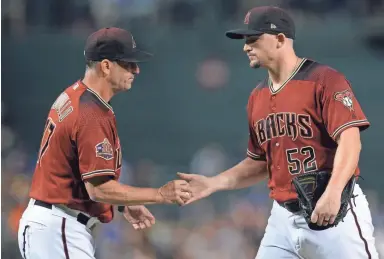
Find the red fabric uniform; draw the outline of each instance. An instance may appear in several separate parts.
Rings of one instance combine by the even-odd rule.
[[[291,183],[292,178],[297,175],[322,170],[332,170],[337,144],[337,139],[341,132],[350,127],[359,127],[361,131],[368,127],[369,123],[353,93],[349,83],[342,74],[329,67],[311,60],[303,59],[299,66],[279,90],[274,91],[269,81],[265,80],[254,89],[250,96],[247,108],[250,134],[247,154],[250,158],[267,161],[269,173],[269,181],[268,186],[271,190],[270,194],[271,198],[281,202],[297,198]],[[359,175],[359,168],[354,174]]]
[[[94,177],[107,176],[118,181],[121,167],[121,149],[116,127],[116,120],[111,106],[107,103],[96,93],[78,81],[63,92],[57,99],[50,110],[42,139],[38,160],[32,182],[30,193],[30,197],[42,201],[53,204],[64,204],[71,208],[85,212],[92,216],[98,217],[101,222],[105,223],[111,221],[113,217],[113,209],[111,205],[94,202],[90,199],[83,182]]]

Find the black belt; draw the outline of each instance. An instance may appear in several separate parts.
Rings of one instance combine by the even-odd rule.
[[[290,201],[282,202],[278,202],[279,205],[286,209],[290,212],[293,213],[298,213],[302,211],[300,207],[299,202],[298,200],[288,200]]]
[[[77,216],[77,221],[82,224],[86,226],[88,222],[90,219],[91,218],[82,213],[79,213]],[[34,205],[40,206],[48,209],[52,209],[52,204],[47,203],[43,201],[37,200],[35,200]]]

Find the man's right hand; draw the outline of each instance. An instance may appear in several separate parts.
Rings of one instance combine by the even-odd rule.
[[[202,175],[193,174],[177,173],[178,177],[188,182],[192,196],[191,198],[186,201],[184,205],[186,205],[198,200],[206,197],[210,195],[215,191],[213,179]]]
[[[158,189],[158,199],[160,203],[164,203],[171,204],[176,203],[180,205],[184,205],[186,201],[190,199],[192,195],[192,191],[187,181],[181,180],[173,180]]]

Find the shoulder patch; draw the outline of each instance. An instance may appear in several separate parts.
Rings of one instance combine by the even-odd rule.
[[[113,148],[111,144],[106,137],[102,142],[98,143],[95,147],[96,151],[96,157],[100,157],[106,160],[110,160],[113,159]]]
[[[334,95],[334,99],[341,102],[343,105],[351,111],[354,111],[353,104],[353,95],[351,91],[347,89],[347,90],[342,91],[340,92],[336,92]]]

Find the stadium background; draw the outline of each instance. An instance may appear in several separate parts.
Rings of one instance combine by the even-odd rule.
[[[288,0],[282,1],[177,0],[2,0],[2,100],[1,104],[2,160],[2,209],[1,213],[2,244],[2,258],[20,258],[17,245],[17,223],[27,201],[28,189],[47,112],[57,95],[66,87],[82,77],[84,71],[83,46],[87,35],[100,27],[117,26],[133,31],[138,46],[155,53],[152,61],[140,66],[141,72],[130,91],[114,98],[112,102],[117,118],[124,158],[122,181],[130,185],[158,187],[174,178],[177,171],[190,172],[212,175],[240,161],[246,155],[247,129],[245,106],[251,89],[265,76],[265,71],[249,69],[247,58],[242,52],[243,42],[226,40],[224,32],[242,23],[244,15],[250,7],[266,4],[273,4],[290,9],[297,24],[297,36],[296,47],[298,54],[330,65],[344,73],[351,82],[355,93],[372,125],[363,135],[363,147],[360,164],[364,180],[360,181],[368,198],[375,226],[375,233],[378,249],[384,255],[384,239],[383,142],[384,123],[383,119],[384,25],[384,5],[382,0]],[[216,194],[209,198],[187,207],[167,206],[149,206],[158,220],[156,226],[146,232],[136,232],[118,214],[113,222],[97,229],[97,258],[170,259],[195,259],[199,258],[242,259],[254,258],[264,231],[271,204],[264,182],[253,188]]]

